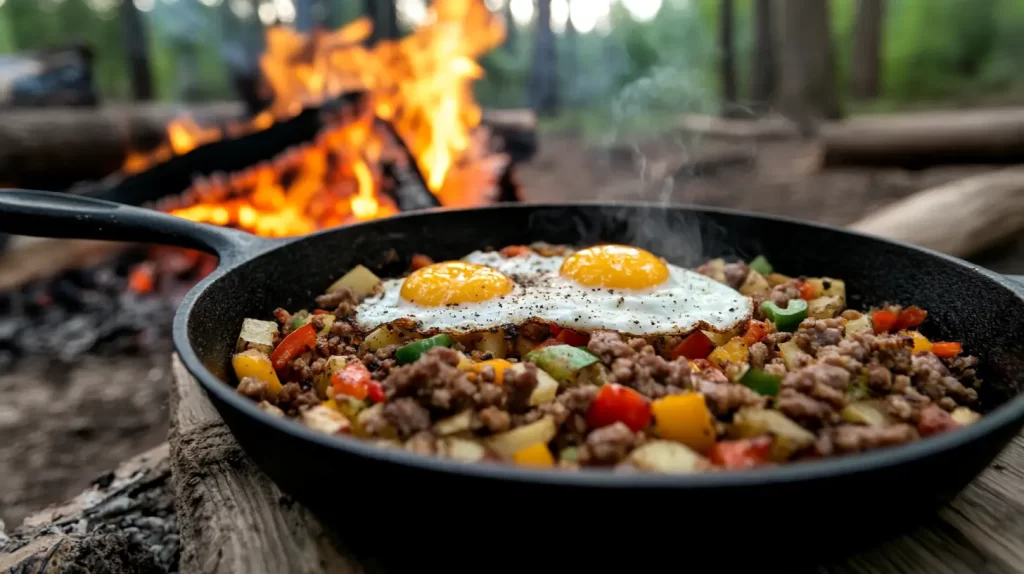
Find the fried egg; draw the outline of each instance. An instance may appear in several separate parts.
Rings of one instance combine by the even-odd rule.
[[[750,299],[713,279],[668,263],[648,251],[626,245],[598,245],[563,255],[544,256],[532,251],[508,258],[497,252],[474,251],[461,260],[441,262],[416,270],[405,278],[385,281],[381,294],[361,303],[356,309],[355,322],[363,330],[400,321],[407,324],[415,322],[417,331],[464,333],[538,320],[584,332],[605,329],[641,336],[683,334],[698,329],[726,332],[749,318],[753,307]]]

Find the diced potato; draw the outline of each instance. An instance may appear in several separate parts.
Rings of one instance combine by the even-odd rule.
[[[717,348],[724,345],[734,338],[741,335],[739,328],[720,333],[713,331],[700,331],[714,343]]]
[[[413,340],[413,333],[404,331],[398,327],[391,325],[384,325],[377,328],[364,338],[363,342],[360,347],[360,352],[362,353],[375,351],[390,345],[401,345]]]
[[[714,349],[709,355],[707,360],[718,367],[723,368],[729,363],[733,363],[738,364],[747,362],[748,354],[748,348],[744,341],[739,337],[735,337],[727,343]]]
[[[380,278],[363,265],[357,265],[331,285],[326,292],[331,293],[346,287],[351,290],[355,296],[360,298],[368,296],[374,293],[382,282]]]
[[[360,436],[366,436],[369,434],[366,429],[367,422],[371,419],[379,419],[384,407],[384,403],[377,403],[363,410],[357,415],[353,429],[353,434]],[[397,437],[397,430],[390,425],[383,428],[374,427],[374,435],[378,438],[387,438],[389,439]]]
[[[821,278],[811,278],[806,280],[807,283],[814,286],[816,294],[820,297],[830,296],[839,297],[845,306],[846,293],[844,281],[826,277]]]
[[[768,283],[764,276],[751,268],[746,279],[739,289],[740,293],[748,297],[756,295],[768,295],[771,291],[772,287]]]
[[[966,407],[961,406],[954,409],[951,413],[951,418],[957,423],[963,426],[967,426],[976,422],[982,418],[982,415]]]
[[[659,473],[698,473],[711,467],[710,462],[702,456],[681,443],[667,440],[656,440],[648,442],[631,453],[628,460],[635,467],[643,471]]]
[[[861,424],[874,427],[884,427],[890,420],[884,409],[883,405],[879,401],[871,400],[864,400],[851,403],[845,406],[840,413],[843,419],[848,422],[856,424]]]
[[[278,333],[278,323],[271,321],[265,321],[248,318],[244,318],[241,330],[236,346],[236,351],[240,352],[244,351],[248,348],[255,348],[269,355],[273,348],[275,335]]]
[[[496,332],[486,331],[480,334],[475,344],[475,349],[483,353],[490,353],[496,358],[502,359],[506,357],[507,351],[507,343],[505,339],[503,329]]]
[[[331,377],[334,373],[342,370],[350,359],[355,359],[351,357],[336,355],[328,358],[325,367],[321,372],[314,375],[314,385],[317,392],[320,397],[327,397],[327,387],[330,386]]]
[[[516,352],[519,357],[523,357],[535,348],[538,343],[522,336],[518,336],[516,340],[515,347]]]
[[[380,438],[378,439],[368,439],[367,441],[368,443],[378,447],[384,448],[401,449],[402,447],[402,443],[395,439],[390,439]]]
[[[537,443],[548,443],[557,435],[557,428],[552,417],[544,417],[534,423],[495,435],[488,440],[488,445],[496,452],[504,458],[510,458],[521,449]]]
[[[276,397],[282,386],[275,370],[268,356],[256,349],[249,349],[233,356],[232,361],[233,369],[239,381],[246,377],[255,377],[267,384],[268,393],[271,398]]]
[[[795,453],[813,444],[816,436],[777,410],[754,408],[742,408],[735,414],[732,426],[732,432],[740,438],[749,438],[768,434],[775,437],[772,446],[771,456],[774,461],[781,462],[787,460]]]
[[[351,421],[356,420],[359,413],[366,408],[366,402],[343,395],[338,395],[322,402],[321,404],[339,412]]]
[[[843,298],[837,296],[822,296],[808,301],[808,316],[815,319],[826,319],[835,317],[842,311],[844,304]]]
[[[440,436],[446,436],[456,434],[470,430],[473,419],[473,410],[466,410],[436,422],[433,428],[434,433]]]
[[[802,350],[794,341],[790,340],[779,344],[779,351],[788,371],[792,371],[796,370],[805,365],[811,360],[811,356]]]
[[[536,372],[538,383],[531,394],[529,400],[529,406],[536,406],[554,400],[558,391],[558,382],[546,372],[537,367]],[[509,367],[509,372],[514,373],[523,373],[526,369],[526,363],[516,363]]]
[[[318,332],[319,335],[325,335],[329,333],[336,319],[336,317],[332,314],[322,314],[321,317],[323,324],[323,326]]]
[[[487,453],[485,447],[480,444],[476,441],[465,439],[452,437],[448,437],[437,441],[438,455],[450,459],[465,462],[478,462],[485,458]]]
[[[865,332],[873,332],[873,327],[870,315],[865,314],[858,318],[846,322],[845,329],[845,335],[847,339],[858,333]]]
[[[258,407],[263,411],[274,416],[282,417],[286,416],[284,412],[278,407],[265,400],[259,403]]]
[[[315,430],[329,434],[335,434],[342,433],[348,430],[350,426],[350,421],[340,413],[333,409],[322,405],[317,405],[301,412],[301,421],[307,426]]]
[[[611,375],[608,367],[600,363],[596,363],[580,370],[576,377],[576,385],[594,385],[600,387],[607,383]]]
[[[724,270],[725,266],[725,260],[722,258],[717,258],[709,261],[703,266],[706,271],[710,270],[709,276],[716,281],[724,284],[726,281]]]
[[[765,276],[766,280],[771,287],[774,287],[792,280],[792,277],[779,273],[771,273]]]

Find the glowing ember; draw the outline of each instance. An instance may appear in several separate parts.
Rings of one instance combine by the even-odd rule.
[[[382,191],[381,160],[399,153],[375,117],[390,123],[412,155],[431,190],[445,206],[473,205],[489,200],[507,157],[489,152],[487,131],[480,126],[481,110],[472,97],[471,83],[484,73],[474,60],[503,42],[504,32],[502,20],[491,13],[481,0],[434,0],[425,24],[407,37],[366,48],[362,43],[372,31],[372,22],[361,18],[336,31],[305,35],[284,27],[267,29],[267,51],[260,59],[261,71],[274,97],[269,108],[246,123],[222,130],[202,127],[185,118],[169,124],[167,143],[147,155],[130,154],[122,170],[131,174],[221,138],[254,132],[350,92],[366,93],[369,103],[362,112],[348,113],[322,131],[314,142],[290,151],[271,162],[228,177],[197,181],[186,195],[192,202],[169,212],[193,220],[239,227],[260,235],[275,236],[296,235],[348,222],[387,216],[396,212],[396,207]]]

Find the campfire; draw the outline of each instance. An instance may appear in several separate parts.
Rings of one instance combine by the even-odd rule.
[[[396,189],[386,193],[385,176],[390,166],[408,170],[406,155],[437,203],[446,206],[468,206],[492,201],[497,193],[497,182],[507,164],[508,156],[490,149],[488,130],[481,125],[482,109],[473,99],[471,83],[484,73],[475,59],[503,42],[503,21],[489,11],[482,0],[436,0],[422,26],[403,39],[382,41],[369,48],[363,45],[373,29],[370,20],[361,18],[333,32],[319,31],[306,35],[284,27],[270,28],[260,66],[270,96],[270,106],[249,120],[222,128],[201,126],[186,117],[169,123],[166,142],[150,152],[129,154],[121,171],[134,174],[218,140],[254,133],[290,119],[308,109],[325,107],[350,94],[359,94],[359,104],[346,104],[331,117],[314,141],[290,149],[273,160],[232,174],[200,178],[183,194],[160,205],[171,213],[195,221],[238,227],[265,236],[298,235],[333,226],[392,215],[403,206],[396,204]]]
[[[214,122],[183,116],[167,123],[162,144],[128,154],[119,172],[98,182],[84,182],[73,188],[75,193],[159,209],[190,220],[238,228],[263,236],[292,236],[423,207],[475,205],[516,198],[512,167],[535,152],[533,113],[523,110],[483,110],[473,98],[472,83],[484,73],[475,60],[504,40],[503,23],[479,0],[435,0],[424,24],[404,38],[365,45],[373,24],[361,18],[338,30],[303,34],[284,27],[270,28],[260,64],[268,104],[245,119]],[[0,321],[0,372],[21,355],[47,355],[71,362],[79,355],[160,351],[168,347],[168,327],[176,304],[188,289],[217,266],[214,256],[179,248],[133,247],[97,264],[71,269],[55,267],[50,274],[0,295],[0,306],[9,312],[6,322]]]

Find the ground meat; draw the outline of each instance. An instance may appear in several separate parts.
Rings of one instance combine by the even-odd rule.
[[[784,332],[777,332],[773,333],[770,333],[766,335],[763,341],[765,344],[771,348],[777,348],[779,344],[786,342],[792,339],[792,333]]]
[[[507,401],[508,409],[512,412],[523,412],[529,408],[529,398],[538,384],[537,371],[536,366],[530,363],[525,363],[524,368],[516,369],[508,369],[504,370],[503,386],[507,395]]]
[[[745,406],[763,406],[767,400],[767,398],[742,385],[730,382],[719,370],[697,372],[692,379],[694,389],[704,395],[708,409],[717,416],[725,416]]]
[[[766,373],[777,376],[782,377],[788,372],[784,362],[778,358],[772,360],[772,362],[766,364],[763,369]]]
[[[938,401],[947,395],[961,404],[971,403],[977,399],[977,391],[971,388],[967,388],[954,377],[950,373],[940,358],[930,353],[920,353],[912,357],[913,376],[912,380],[915,387],[921,392],[934,401]]]
[[[507,430],[511,427],[511,417],[509,413],[491,405],[479,412],[479,416],[482,423],[485,427],[493,433],[503,432]]]
[[[268,391],[268,387],[267,383],[260,379],[251,376],[242,378],[237,388],[237,392],[256,401],[262,401],[266,398]]]
[[[310,365],[310,371],[315,375],[322,373],[327,363],[327,359],[323,358],[316,358]]]
[[[953,375],[967,387],[976,389],[980,388],[981,382],[977,375],[976,368],[979,362],[977,358],[973,356],[958,356],[950,361],[948,366]]]
[[[534,322],[529,322],[519,328],[519,335],[533,341],[541,341],[547,338],[550,334],[550,330],[547,324]]]
[[[283,385],[276,398],[279,407],[286,412],[289,412],[293,410],[293,404],[303,391],[302,387],[298,383],[290,382]]]
[[[345,316],[350,315],[359,301],[351,289],[345,288],[341,288],[333,292],[318,296],[315,300],[318,307],[330,311],[334,311],[334,315]]]
[[[469,380],[465,373],[456,368],[460,357],[458,352],[444,347],[434,347],[416,362],[393,369],[383,381],[382,385],[389,400],[395,397],[414,397],[434,409],[451,412],[460,411],[475,405],[474,399],[479,387]]]
[[[872,390],[878,393],[886,393],[890,391],[892,387],[892,374],[888,369],[877,363],[873,363],[867,366],[867,386]]]
[[[606,365],[610,365],[615,359],[620,358],[632,357],[637,352],[630,344],[623,341],[618,333],[611,331],[597,331],[592,333],[589,341],[587,347],[590,352],[600,358]]]
[[[588,411],[592,402],[600,389],[594,385],[582,385],[580,386],[571,388],[559,395],[556,400],[572,412],[584,414]]]
[[[749,358],[750,366],[762,370],[769,359],[769,349],[763,342],[758,342],[750,346],[749,351]]]
[[[817,453],[825,457],[832,454],[854,453],[900,444],[918,439],[918,432],[909,424],[896,424],[888,427],[875,427],[855,425],[842,425],[829,429],[823,433],[816,444]]]
[[[744,262],[737,262],[735,263],[727,263],[724,267],[724,275],[727,284],[734,289],[739,289],[745,281],[749,273],[749,268]]]
[[[310,388],[299,394],[293,402],[293,408],[300,409],[304,407],[312,407],[320,404],[321,400],[314,389]]]
[[[892,392],[898,393],[905,393],[908,388],[910,388],[910,377],[906,375],[896,375],[893,377]]]
[[[816,387],[822,386],[839,391],[840,394],[845,393],[849,385],[851,377],[850,373],[843,368],[825,363],[816,363],[786,374],[782,382],[782,388],[790,388],[806,394],[812,393]]]
[[[797,280],[790,280],[773,287],[769,299],[779,307],[786,308],[790,300],[800,298],[800,292]]]
[[[922,408],[918,417],[917,426],[918,432],[923,436],[928,436],[944,432],[960,426],[952,419],[950,414],[937,405],[933,404],[929,404]]]
[[[407,437],[431,427],[431,420],[429,411],[413,399],[408,397],[402,397],[386,403],[383,410],[383,416],[386,421],[397,430],[400,436]]]
[[[808,428],[816,428],[836,423],[840,420],[839,415],[831,405],[791,388],[786,388],[781,390],[776,400],[776,408],[788,417]]]
[[[357,333],[358,329],[353,325],[348,322],[339,319],[334,322],[329,330],[330,334],[339,337],[350,337]]]
[[[814,354],[823,347],[837,345],[843,340],[844,328],[842,320],[835,318],[831,319],[805,319],[795,333],[793,339],[800,348],[806,352]]]
[[[614,359],[611,365],[611,381],[632,388],[651,398],[658,398],[690,387],[691,368],[685,358],[670,361],[657,354],[654,348],[642,339],[631,339],[627,345],[634,352],[630,355]]]
[[[488,382],[479,383],[478,389],[473,395],[473,401],[477,407],[500,407],[505,405],[506,401],[506,394],[504,390],[501,386]]]
[[[310,324],[314,331],[318,333],[322,331],[324,327],[324,315],[316,314],[311,317]]]
[[[614,465],[624,460],[635,447],[642,443],[643,436],[630,430],[627,426],[620,422],[594,430],[587,436],[583,445],[579,448],[578,459],[581,465]]]
[[[911,338],[898,335],[876,335],[869,333],[859,333],[853,336],[853,340],[865,347],[870,357],[895,374],[906,374],[910,372],[912,367],[911,356],[913,342]]]
[[[312,378],[312,371],[309,365],[310,356],[306,354],[302,354],[291,361],[290,365],[292,372],[296,374],[298,378],[304,381],[307,381]]]

